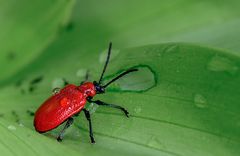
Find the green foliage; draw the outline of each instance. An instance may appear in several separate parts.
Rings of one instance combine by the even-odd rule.
[[[239,74],[240,58],[226,50],[221,50],[188,43],[176,43],[153,44],[163,42],[174,41],[197,42],[208,45],[234,50],[238,49],[239,33],[235,27],[239,25],[237,8],[238,2],[232,3],[220,2],[215,6],[216,1],[180,1],[168,2],[155,0],[138,4],[140,1],[102,1],[101,4],[91,1],[80,1],[76,3],[71,20],[67,22],[74,1],[43,1],[31,4],[24,0],[21,5],[12,0],[4,2],[0,2],[2,10],[0,16],[2,21],[6,21],[1,27],[0,37],[1,44],[0,113],[0,149],[2,155],[117,155],[153,155],[200,156],[204,155],[235,156],[239,155],[240,137],[239,107],[240,79]],[[105,82],[120,72],[136,66],[141,71],[129,75],[125,78],[111,85],[105,95],[97,95],[96,99],[100,99],[106,102],[118,104],[127,108],[132,116],[128,119],[118,110],[102,107],[97,107],[91,104],[87,105],[92,114],[94,131],[96,142],[95,146],[89,143],[88,124],[82,113],[76,118],[73,126],[67,130],[63,142],[59,143],[54,139],[62,127],[45,134],[39,134],[33,130],[33,116],[28,112],[35,111],[44,100],[50,96],[53,88],[63,86],[62,77],[77,85],[84,79],[85,73],[89,71],[91,80],[97,80],[100,76],[104,61],[109,40],[113,41],[113,55],[106,73]],[[31,84],[35,79],[41,79],[39,83]],[[134,48],[125,48],[129,46],[137,46]],[[23,42],[22,35],[27,42]],[[8,19],[4,19],[8,15]]]
[[[50,1],[46,0],[42,1],[38,1],[30,3],[26,0],[21,1],[20,5],[16,0],[6,0],[8,1],[1,0],[0,3],[1,12],[0,13],[0,23],[1,21],[0,30],[1,30],[0,37],[1,48],[0,59],[0,64],[1,68],[0,75],[1,75],[0,80],[5,79],[14,74],[20,69],[25,66],[39,54],[55,37],[59,27],[61,27],[65,25],[72,9],[73,1]],[[7,65],[7,69],[3,67]]]

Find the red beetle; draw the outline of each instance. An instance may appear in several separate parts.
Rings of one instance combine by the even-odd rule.
[[[83,110],[87,119],[89,123],[89,128],[91,143],[95,143],[92,130],[91,119],[89,111],[86,109],[84,107],[87,101],[91,103],[94,103],[98,105],[102,105],[111,107],[116,108],[124,112],[127,118],[129,113],[126,109],[120,106],[112,104],[108,104],[99,100],[93,100],[93,98],[96,94],[100,94],[105,93],[105,88],[110,84],[125,75],[131,72],[137,71],[137,69],[130,69],[122,73],[104,85],[101,84],[102,79],[108,64],[110,57],[112,44],[110,42],[109,46],[107,59],[100,78],[98,82],[94,81],[95,82],[84,82],[79,86],[74,85],[72,84],[68,84],[66,80],[65,81],[66,86],[62,89],[57,89],[59,88],[54,89],[54,95],[48,98],[38,109],[35,114],[34,123],[35,128],[39,133],[43,133],[51,130],[57,127],[66,121],[66,125],[64,127],[61,131],[57,138],[58,141],[61,141],[63,139],[63,135],[65,131],[73,122],[73,116],[77,115]]]

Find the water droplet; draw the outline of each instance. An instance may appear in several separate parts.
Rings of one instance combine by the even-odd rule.
[[[158,148],[160,147],[165,148],[162,144],[157,137],[152,136],[148,142],[147,141],[147,145],[151,147]]]
[[[60,100],[60,105],[63,107],[68,106],[70,104],[70,100],[67,98],[65,97]]]
[[[74,135],[77,137],[80,137],[80,132],[79,131],[75,131]]]
[[[76,76],[81,78],[85,77],[87,73],[87,69],[79,69],[78,71],[77,69]]]
[[[171,54],[179,51],[178,48],[179,50],[179,45],[175,43],[171,43],[166,45],[165,44],[165,48],[164,46],[161,53],[162,54],[162,58],[163,57],[169,56]]]
[[[59,88],[55,88],[52,90],[52,94],[55,95],[59,93],[61,89]]]
[[[99,58],[99,62],[101,63],[105,63],[107,57],[108,49],[107,49],[102,52],[101,53]],[[115,57],[116,59],[116,57],[120,52],[120,50],[114,49],[113,50],[112,48],[111,53],[110,61],[114,59]]]
[[[156,84],[156,80],[155,75],[151,69],[147,66],[141,66],[143,65],[134,68],[138,69],[138,71],[134,72],[133,72],[125,76],[111,84],[108,88],[108,90],[119,91],[137,91],[135,92],[141,91],[145,91],[155,86]],[[121,73],[117,73],[108,78],[104,80],[104,83],[108,82],[110,80],[120,74]]]
[[[64,80],[61,78],[57,78],[53,80],[52,85],[52,89],[56,88],[60,88],[64,87]]]
[[[207,105],[207,101],[205,97],[203,95],[199,94],[195,94],[194,97],[194,104],[199,108],[205,108],[209,105]]]
[[[238,70],[238,67],[229,59],[228,58],[216,55],[216,56],[213,57],[208,64],[207,67],[209,70],[217,72],[223,72],[225,71],[231,74],[236,74]]]
[[[24,127],[23,123],[19,123],[20,128],[21,127]]]
[[[10,130],[16,130],[16,127],[12,125],[9,125],[7,128]]]
[[[44,77],[41,75],[35,78],[30,81],[30,85],[32,85],[40,83],[43,79]]]
[[[89,104],[87,108],[90,113],[91,114],[92,114],[96,111],[99,106],[93,103],[90,103],[90,106]]]
[[[74,27],[74,23],[71,21],[66,25],[65,29],[68,31],[71,31]]]
[[[13,60],[16,58],[16,53],[12,51],[10,51],[7,55],[7,59],[12,61]]]
[[[29,109],[25,112],[31,116],[34,116],[35,114],[34,109]]]
[[[135,113],[141,113],[142,110],[141,107],[137,106],[139,107],[135,107],[134,110]]]

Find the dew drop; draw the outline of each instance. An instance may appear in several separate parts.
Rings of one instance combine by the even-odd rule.
[[[104,51],[100,53],[99,60],[100,63],[105,63],[107,57],[108,49],[104,50]],[[116,57],[120,52],[120,50],[114,49],[113,50],[112,48],[111,53],[110,61],[114,59],[115,57],[116,59]]]
[[[26,112],[28,115],[33,116],[35,115],[35,113],[32,109],[28,109]]]
[[[117,91],[134,91],[138,92],[141,91],[145,91],[155,86],[157,82],[156,81],[155,75],[151,69],[147,66],[141,66],[143,65],[137,67],[133,67],[139,70],[138,71],[130,73],[119,79],[110,85],[108,89],[110,90]],[[119,73],[116,74],[111,76],[104,80],[104,84],[105,83],[112,79],[117,75],[121,74]]]
[[[169,44],[165,46],[162,50],[161,55],[162,53],[162,57],[165,57],[171,54],[172,53],[178,52],[179,51],[178,48],[179,50],[179,45],[174,43],[173,44]]]
[[[10,51],[7,55],[7,59],[11,61],[15,59],[16,57],[16,53],[12,51]]]
[[[19,123],[20,128],[21,127],[24,127],[24,124],[23,123]]]
[[[200,94],[195,94],[194,97],[194,104],[199,108],[206,108],[208,106],[206,98],[202,95]]]
[[[147,145],[151,147],[158,148],[161,146],[162,147],[163,146],[157,137],[152,136],[148,142],[147,141]]]
[[[41,75],[35,78],[30,81],[30,85],[33,85],[39,83],[43,80],[43,76]]]
[[[135,107],[134,110],[134,112],[138,114],[139,112],[140,114],[142,110],[141,107],[137,106],[139,107]]]
[[[96,111],[99,106],[93,103],[90,103],[90,106],[89,104],[87,108],[90,113],[91,114],[92,114]]]
[[[85,77],[87,73],[87,69],[79,69],[78,71],[77,69],[76,76],[81,78]]]
[[[219,56],[218,57],[217,55],[213,57],[208,64],[207,67],[209,70],[217,72],[223,72],[225,71],[231,74],[236,74],[238,71],[238,67],[229,59],[225,57]]]
[[[75,131],[74,135],[77,137],[80,137],[80,132],[79,131]]]
[[[52,94],[55,95],[59,93],[61,89],[59,88],[55,88],[52,90]]]
[[[12,125],[10,125],[7,127],[8,129],[14,131],[12,130],[16,130],[16,127]]]
[[[64,85],[64,80],[61,78],[57,78],[53,80],[52,85],[52,89],[58,88],[62,88]]]
[[[74,27],[74,23],[72,21],[68,23],[65,28],[66,28],[67,31],[71,31]]]

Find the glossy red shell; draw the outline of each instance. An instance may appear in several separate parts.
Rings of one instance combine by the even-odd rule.
[[[70,85],[68,85],[55,95],[52,96],[43,103],[38,109],[35,114],[34,123],[34,124],[36,131],[41,132],[45,132],[53,129],[60,125],[60,124],[73,115],[81,111],[84,107],[86,103],[86,97],[90,95],[93,96],[96,94],[95,91],[94,86],[91,82],[87,82],[80,86]]]

